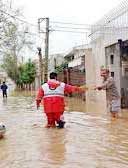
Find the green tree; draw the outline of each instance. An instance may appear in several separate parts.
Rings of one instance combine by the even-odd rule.
[[[55,70],[57,73],[62,72],[63,72],[64,69],[68,67],[68,63],[66,62],[62,63],[61,65],[57,66],[56,66]]]
[[[31,38],[28,33],[29,32],[28,28],[17,19],[20,15],[21,17],[21,11],[17,9],[17,10],[11,9],[7,3],[7,1],[1,0],[0,1],[0,42],[0,51],[1,57],[3,61],[3,67],[9,76],[10,77],[16,82],[18,79],[17,80],[18,74],[18,66],[20,61],[22,60],[22,56],[26,49],[27,47],[30,51],[32,48],[33,44]]]
[[[36,73],[36,68],[34,63],[29,59],[29,61],[23,65],[21,65],[18,69],[19,72],[18,73],[17,85],[20,85],[22,88],[23,84],[27,84],[29,86],[29,90],[31,85],[33,82],[34,82]]]
[[[4,56],[4,63],[1,67],[6,71],[9,77],[15,81],[16,81],[17,77],[18,74],[16,73],[17,71],[15,64],[15,59],[12,55],[8,54],[7,54],[5,58]]]

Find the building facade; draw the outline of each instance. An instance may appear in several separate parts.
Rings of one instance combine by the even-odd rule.
[[[64,61],[64,54],[53,54],[49,56],[48,72],[50,73],[51,72],[54,72],[57,66],[60,66]]]
[[[89,64],[91,64],[93,70],[93,74],[91,78],[91,84],[96,85],[101,84],[100,71],[101,66],[105,66],[105,67],[109,68],[111,74],[114,78],[116,82],[116,84],[118,88],[119,93],[122,94],[122,90],[126,90],[128,89],[127,70],[128,59],[127,61],[128,54],[127,49],[128,32],[127,28],[128,26],[128,3],[123,3],[111,11],[103,18],[94,25],[93,24],[90,36],[91,37],[92,53],[92,57],[90,60]],[[100,92],[95,92],[95,100],[101,99],[101,96],[105,97],[105,95],[103,92],[99,93]],[[88,74],[87,83],[89,84],[90,80],[89,78],[92,72],[89,72],[89,68],[88,70]]]
[[[86,83],[86,68],[85,63],[86,57],[88,57],[90,55],[91,51],[91,46],[87,44],[85,45],[77,46],[75,47],[69,52],[64,56],[66,57],[64,57],[68,65],[67,73],[68,75],[67,79],[67,83],[69,83],[73,85],[79,85],[77,86],[85,85]]]

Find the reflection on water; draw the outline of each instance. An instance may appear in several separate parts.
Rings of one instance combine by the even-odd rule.
[[[64,129],[48,129],[44,128],[46,120],[45,114],[42,113],[42,108],[38,111],[36,110],[34,102],[34,97],[26,96],[20,93],[19,92],[20,96],[15,95],[15,96],[10,97],[6,100],[0,99],[0,120],[6,124],[7,130],[5,138],[0,141],[0,168],[67,168],[85,168],[83,167],[92,168],[127,168],[128,162],[128,114],[126,109],[122,113],[123,119],[113,120],[105,113],[103,108],[99,113],[98,111],[99,108],[93,105],[90,107],[91,112],[86,109],[90,109],[85,106],[85,102],[77,99],[72,98],[66,100],[68,104],[68,110],[69,111],[65,112],[66,128]]]
[[[3,100],[3,105],[4,107],[7,103],[7,98],[3,98],[2,102]]]
[[[65,100],[66,104],[65,102],[66,107],[66,111],[70,111],[68,112],[73,111],[87,112],[86,111],[86,105],[85,101],[84,101],[81,99],[72,97],[68,98],[70,97],[66,97]]]

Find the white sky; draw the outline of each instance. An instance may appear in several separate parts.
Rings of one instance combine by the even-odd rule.
[[[49,17],[51,22],[52,21],[70,22],[74,23],[91,24],[93,24],[104,16],[105,14],[118,5],[123,1],[121,0],[12,0],[12,8],[15,6],[19,7],[23,9],[23,13],[27,21],[28,21],[34,24],[37,24],[37,19],[43,17]],[[50,35],[50,53],[58,53],[66,51],[76,45],[86,44],[86,35],[82,34],[73,33],[51,32]],[[72,28],[72,25],[59,25],[62,26],[71,26]],[[79,25],[75,27],[81,27]]]

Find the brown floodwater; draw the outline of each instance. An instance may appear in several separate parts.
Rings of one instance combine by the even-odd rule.
[[[115,120],[111,120],[109,113],[104,112],[104,109],[99,110],[92,104],[89,112],[89,108],[86,108],[86,103],[80,99],[76,98],[66,98],[66,109],[65,116],[66,124],[65,129],[49,129],[43,128],[46,122],[46,118],[44,113],[42,113],[42,107],[37,111],[35,107],[34,97],[27,94],[23,95],[19,93],[15,95],[9,96],[7,100],[0,98],[0,121],[5,124],[7,130],[4,138],[0,140],[0,168],[72,168],[70,167],[77,168],[128,168],[128,110],[123,110],[122,114],[122,118]]]

